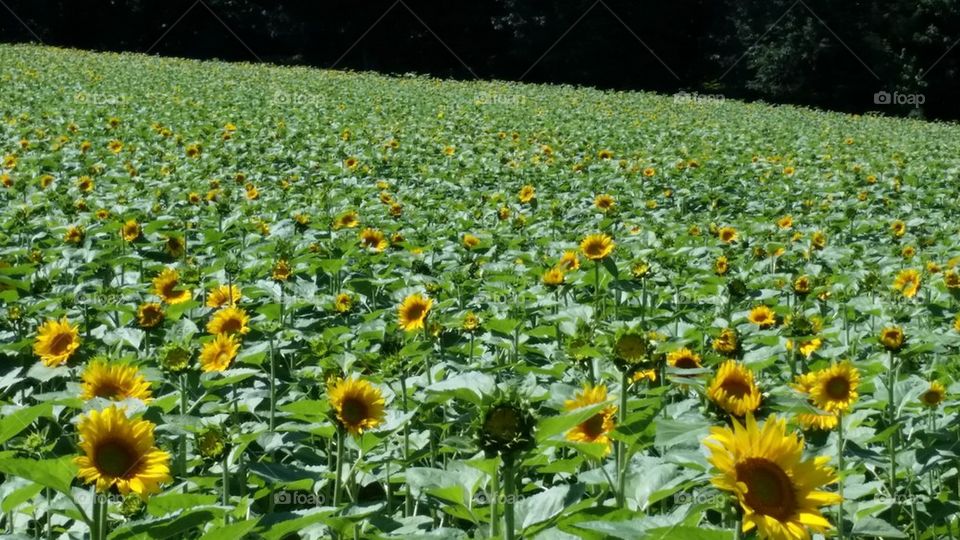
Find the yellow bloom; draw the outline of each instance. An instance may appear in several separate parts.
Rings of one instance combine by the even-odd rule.
[[[235,285],[221,285],[211,290],[207,298],[206,306],[212,308],[219,308],[228,305],[236,305],[241,299],[241,290]]]
[[[943,384],[937,381],[931,381],[929,388],[920,395],[920,400],[923,405],[930,408],[936,408],[945,400],[946,394],[946,389]]]
[[[576,270],[580,268],[580,264],[578,256],[575,251],[566,251],[562,256],[558,263],[558,267],[561,267],[568,271],[572,270]]]
[[[777,321],[775,313],[767,305],[758,305],[751,310],[748,316],[748,320],[762,329],[767,329],[776,325]]]
[[[615,427],[614,418],[618,409],[614,404],[602,409],[596,414],[568,431],[565,439],[574,442],[597,443],[606,445],[605,454],[609,454],[612,448],[612,441],[608,435]],[[607,389],[605,385],[592,386],[588,384],[570,400],[565,401],[564,408],[569,412],[580,408],[587,407],[607,401]]]
[[[353,211],[347,211],[339,216],[334,222],[333,227],[336,231],[343,228],[354,228],[358,227],[360,222],[357,212]]]
[[[521,189],[518,195],[518,198],[521,203],[528,203],[536,198],[535,188],[531,185],[524,185]]]
[[[904,344],[905,340],[905,335],[902,329],[898,326],[892,326],[890,327],[886,327],[881,330],[880,339],[881,344],[889,351],[896,352],[900,350]]]
[[[381,252],[385,250],[388,245],[388,243],[383,232],[377,229],[369,228],[365,228],[360,234],[360,244],[363,248],[377,252]]]
[[[825,234],[821,231],[817,231],[812,234],[811,239],[811,247],[816,250],[821,250],[825,248],[827,242],[827,238]]]
[[[915,269],[906,269],[899,272],[894,281],[893,288],[901,292],[905,298],[913,298],[917,293],[921,284],[920,273]]]
[[[468,249],[472,249],[476,247],[480,244],[480,238],[468,233],[463,235],[462,242],[463,246]]]
[[[339,313],[346,313],[350,311],[353,305],[353,298],[347,293],[342,293],[338,294],[334,301],[334,309]]]
[[[188,289],[180,289],[179,279],[180,277],[178,272],[171,268],[165,268],[157,277],[153,279],[154,293],[167,303],[173,305],[189,301],[192,297],[192,292]]]
[[[776,223],[779,228],[784,230],[792,228],[793,224],[793,217],[790,215],[786,215],[778,219]]]
[[[752,371],[736,361],[728,360],[721,365],[707,390],[707,396],[718,406],[730,414],[739,417],[755,412],[760,405],[761,393],[754,381],[754,377]]]
[[[558,267],[554,267],[543,274],[542,280],[544,284],[553,287],[555,287],[563,284],[565,280],[565,275],[563,270]]]
[[[399,328],[409,332],[425,328],[426,319],[433,305],[433,301],[429,298],[416,294],[412,294],[406,297],[398,309]]]
[[[742,530],[746,532],[756,529],[759,537],[780,540],[806,540],[810,537],[808,529],[822,533],[831,528],[831,524],[821,514],[819,507],[841,503],[842,499],[838,494],[816,490],[820,487],[837,481],[833,470],[826,466],[830,457],[822,456],[803,460],[804,444],[796,434],[787,434],[785,422],[774,416],[769,417],[762,426],[758,426],[752,414],[747,414],[746,426],[734,419],[732,427],[711,427],[711,435],[703,442],[710,452],[709,460],[715,469],[713,485],[736,496],[743,512]]]
[[[718,337],[713,340],[711,345],[713,350],[725,356],[734,356],[739,349],[739,338],[735,329],[731,328],[724,328],[720,333]]]
[[[85,232],[83,226],[70,226],[67,230],[64,236],[64,240],[69,243],[78,244],[82,243],[85,237]]]
[[[122,238],[127,242],[132,242],[141,236],[141,228],[139,224],[136,220],[130,219],[122,226],[121,231]]]
[[[354,435],[361,435],[366,430],[373,429],[384,422],[385,412],[385,401],[379,389],[365,380],[355,379],[337,379],[328,383],[327,394],[332,408],[340,425],[348,432]]]
[[[217,334],[215,338],[205,343],[201,350],[199,358],[201,364],[201,368],[204,372],[225,371],[230,365],[236,356],[239,350],[240,344],[235,335],[231,334],[222,333]]]
[[[249,321],[249,317],[244,309],[233,306],[229,306],[221,309],[212,316],[206,328],[209,333],[214,334],[235,334],[246,335],[250,330],[248,326]]]
[[[63,366],[80,346],[78,327],[70,324],[66,317],[59,320],[51,319],[43,323],[39,328],[33,347],[33,351],[47,367]]]
[[[274,266],[272,272],[272,280],[279,282],[284,282],[288,280],[292,274],[292,269],[289,263],[286,259],[280,259]]]
[[[611,195],[607,194],[600,194],[595,197],[594,204],[595,207],[602,212],[608,212],[614,208],[616,204],[615,200]]]
[[[850,362],[843,362],[831,366],[817,372],[815,381],[810,389],[810,399],[817,408],[827,412],[836,413],[842,413],[848,411],[858,397],[857,388],[859,384],[859,372]]]
[[[610,237],[605,234],[592,234],[583,239],[580,245],[581,252],[589,259],[596,261],[604,259],[610,255],[615,247],[615,243]]]
[[[81,399],[90,400],[97,397],[117,401],[133,398],[146,402],[151,401],[151,395],[150,385],[135,366],[124,364],[111,364],[103,360],[94,360],[87,367],[81,376],[82,382],[82,390]]]
[[[722,276],[728,272],[729,268],[729,264],[728,260],[726,256],[721,255],[721,256],[717,258],[714,264],[714,271],[717,275]]]
[[[170,455],[155,446],[154,432],[155,424],[145,420],[127,418],[124,409],[112,405],[101,411],[93,410],[81,418],[77,428],[80,436],[79,446],[84,454],[73,459],[79,468],[78,477],[85,483],[95,483],[97,492],[104,493],[115,487],[122,496],[133,492],[142,498],[159,491],[160,484],[170,482],[169,467]]]
[[[614,157],[614,153],[610,150],[606,149],[602,149],[598,151],[598,159],[605,160],[611,159]]]
[[[667,355],[667,361],[670,366],[679,369],[698,369],[702,367],[701,361],[701,357],[690,349],[684,347],[675,351],[671,352]]]
[[[157,327],[163,320],[165,315],[163,310],[161,304],[153,302],[147,302],[140,305],[137,312],[137,321],[140,326],[147,329]]]
[[[739,239],[739,234],[737,230],[732,227],[726,226],[718,229],[717,234],[718,238],[723,242],[729,244],[734,242]]]
[[[901,220],[895,220],[890,224],[891,233],[896,237],[901,237],[905,235],[906,229],[906,224]]]

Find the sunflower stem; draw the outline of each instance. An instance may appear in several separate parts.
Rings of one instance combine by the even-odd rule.
[[[500,528],[499,503],[500,490],[499,481],[499,475],[494,473],[491,480],[492,486],[490,496],[490,537],[495,538],[499,536]]]
[[[269,341],[270,353],[270,405],[269,428],[272,433],[275,429],[276,393],[276,366],[274,346],[272,335]]]
[[[595,270],[594,274],[595,296],[595,315],[599,321],[600,313],[600,304],[601,300],[600,291],[600,261],[596,260],[594,268]]]
[[[896,479],[896,459],[897,449],[896,408],[894,387],[896,379],[896,360],[893,350],[888,353],[889,363],[887,375],[888,403],[889,424],[895,428],[889,437],[888,444],[889,474],[889,487],[892,504],[890,508],[891,512],[891,523],[896,526],[898,510],[897,502]]]
[[[104,496],[97,492],[94,486],[91,491],[93,497],[92,518],[90,523],[91,527],[91,540],[101,540],[105,537],[104,530],[104,514],[103,510],[104,502]]]
[[[511,453],[504,456],[503,466],[504,486],[505,495],[504,506],[504,519],[505,527],[504,536],[505,540],[515,540],[515,522],[514,505],[516,496],[515,481],[516,478],[514,457]]]
[[[409,464],[410,451],[409,420],[404,423],[403,434],[404,451],[403,458],[405,466]],[[401,395],[401,400],[404,416],[408,411],[408,406],[406,386],[406,374],[402,372],[400,377]],[[404,510],[404,517],[410,517],[413,513],[413,506],[412,495],[408,484],[405,489]]]
[[[334,487],[333,506],[338,509],[340,500],[342,488],[343,465],[344,457],[344,436],[343,429],[339,427],[337,429],[337,446],[336,469],[336,474]]]
[[[185,479],[187,474],[187,440],[186,435],[179,436],[178,453],[178,467],[180,472],[181,478]],[[188,413],[187,376],[186,372],[180,375],[180,413],[181,417],[185,417]]]
[[[629,459],[626,446],[622,440],[616,440],[617,485],[616,494],[617,504],[618,508],[624,508],[626,496],[625,492],[627,463]],[[618,423],[621,428],[625,425],[626,419],[629,376],[626,370],[621,373],[620,402]]]
[[[230,479],[229,470],[229,450],[225,450],[223,453],[222,464],[221,462],[222,470],[222,503],[224,507],[229,506],[230,498],[230,488],[229,483]],[[224,525],[229,524],[229,513],[224,513]]]
[[[838,440],[837,444],[838,464],[838,493],[841,499],[838,505],[837,514],[837,525],[838,537],[842,540],[845,538],[844,529],[843,496],[844,498],[844,478],[845,474],[844,461],[844,418],[842,412],[838,412]]]

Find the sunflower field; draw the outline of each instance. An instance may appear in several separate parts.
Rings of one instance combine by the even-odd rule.
[[[4,45],[0,50],[0,527],[9,538],[258,538],[747,539],[867,538],[960,539],[960,363],[960,225],[955,219],[960,186],[960,126],[725,101],[717,97],[672,96],[492,82],[462,82]]]

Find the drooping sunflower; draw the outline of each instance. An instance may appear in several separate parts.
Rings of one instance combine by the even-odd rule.
[[[596,414],[569,430],[566,435],[566,439],[573,442],[597,443],[606,445],[605,454],[609,454],[612,448],[612,441],[608,435],[615,427],[614,418],[618,409],[614,404],[602,409]],[[584,407],[607,402],[607,389],[605,385],[592,386],[587,383],[581,391],[577,392],[571,400],[566,400],[564,404],[565,410],[571,411]]]
[[[765,305],[758,305],[751,310],[748,316],[749,323],[750,322],[757,325],[760,329],[767,329],[777,325],[777,319],[775,314],[772,309]]]
[[[70,324],[66,317],[59,320],[51,319],[43,323],[39,328],[33,347],[33,351],[47,367],[55,367],[64,365],[79,347],[80,343],[78,327]]]
[[[822,486],[836,482],[834,471],[828,467],[829,457],[823,456],[803,460],[804,444],[796,434],[787,434],[786,422],[774,416],[769,417],[762,426],[758,426],[752,414],[747,414],[745,426],[733,418],[733,427],[714,427],[704,444],[711,452],[709,460],[716,470],[711,482],[717,488],[735,495],[743,511],[743,532],[756,529],[759,537],[780,540],[808,540],[810,536],[808,529],[823,533],[832,527],[829,521],[823,517],[819,507],[841,503],[842,499],[838,494],[817,490]]]
[[[882,329],[880,335],[880,341],[887,351],[896,352],[900,351],[904,344],[906,339],[904,332],[899,326],[890,326]]]
[[[857,388],[859,384],[859,372],[850,362],[840,362],[817,372],[816,380],[810,388],[810,399],[816,407],[824,411],[834,413],[843,413],[849,410],[858,397]]]
[[[433,303],[432,299],[423,296],[419,294],[411,294],[404,299],[398,309],[398,316],[400,328],[408,332],[419,330],[425,328],[425,321],[432,307]]]
[[[753,372],[742,364],[732,360],[728,360],[721,365],[709,386],[707,392],[708,397],[718,406],[729,414],[739,417],[743,417],[748,413],[754,413],[760,405],[761,395],[760,391],[754,380]]]
[[[519,201],[524,204],[529,203],[536,198],[535,188],[531,185],[524,185],[520,190],[518,196]]]
[[[126,221],[121,228],[121,237],[127,242],[133,242],[139,238],[141,234],[141,228],[139,223],[135,219],[131,219]]]
[[[542,277],[542,280],[545,285],[552,287],[557,287],[563,284],[565,280],[565,274],[562,268],[558,267],[554,267],[545,272]]]
[[[192,292],[188,289],[181,289],[179,282],[180,277],[178,272],[172,268],[165,268],[158,276],[153,279],[154,293],[167,303],[173,305],[189,301],[192,297]]]
[[[360,244],[363,248],[377,252],[381,252],[385,250],[388,245],[386,238],[383,232],[377,229],[371,228],[364,228],[359,235],[360,240]]]
[[[216,337],[204,344],[201,350],[199,358],[201,368],[204,372],[225,371],[230,365],[236,356],[239,350],[240,344],[235,335],[222,333],[216,335]]]
[[[233,306],[230,306],[219,309],[211,318],[206,327],[207,331],[212,334],[233,334],[246,335],[250,330],[248,326],[250,318],[244,309]]]
[[[146,402],[151,401],[150,383],[143,377],[135,366],[119,363],[112,363],[99,359],[91,362],[82,374],[82,387],[81,399],[89,400],[97,397],[117,401],[133,398]]]
[[[79,468],[78,477],[86,483],[95,483],[97,491],[103,493],[114,487],[122,494],[134,493],[142,497],[158,492],[160,484],[171,481],[169,470],[170,455],[155,446],[154,432],[155,424],[141,419],[129,419],[122,408],[111,406],[101,411],[94,410],[82,417],[78,425],[80,440],[79,445],[84,454],[73,459]]]
[[[589,259],[596,261],[603,260],[611,254],[615,246],[615,244],[611,237],[603,233],[590,235],[583,239],[580,244],[581,252]]]
[[[713,350],[725,356],[730,357],[736,356],[740,349],[740,342],[738,334],[736,330],[732,328],[724,328],[716,338],[714,338],[711,345]]]
[[[667,361],[670,366],[679,369],[698,369],[702,367],[701,359],[700,355],[685,347],[669,353],[667,356]]]
[[[594,207],[601,211],[605,213],[610,211],[614,209],[616,205],[615,199],[611,195],[607,194],[600,194],[595,197],[594,202]]]
[[[938,381],[931,381],[929,387],[920,396],[920,401],[925,407],[932,408],[937,408],[946,399],[946,389],[943,384]]]
[[[374,429],[384,421],[385,411],[385,401],[379,389],[367,381],[359,379],[338,379],[328,382],[327,394],[329,400],[338,422],[345,430],[354,435],[361,435],[366,430]]]
[[[137,314],[137,321],[140,326],[147,329],[154,328],[160,324],[163,320],[165,315],[163,310],[161,304],[154,302],[147,302],[142,304],[138,307]]]
[[[207,298],[206,306],[212,308],[219,308],[228,305],[236,305],[241,299],[241,290],[235,285],[222,285],[211,290]]]
[[[905,298],[913,298],[917,293],[921,284],[920,273],[915,269],[906,269],[899,272],[896,277],[893,286],[893,288],[901,292]]]
[[[725,226],[718,229],[717,234],[718,238],[724,243],[729,244],[735,242],[739,239],[739,233],[734,227]]]

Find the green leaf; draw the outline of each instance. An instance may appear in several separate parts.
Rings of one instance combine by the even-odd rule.
[[[147,507],[147,511],[152,515],[156,517],[161,517],[177,511],[208,505],[215,505],[218,500],[218,496],[211,494],[207,495],[203,494],[183,493],[172,493],[168,494],[155,496],[150,498]]]
[[[521,530],[525,530],[533,526],[546,521],[561,513],[567,507],[577,502],[583,494],[586,487],[582,484],[556,486],[532,496],[524,498],[516,504],[516,520]]]
[[[31,425],[39,417],[52,417],[52,403],[42,403],[37,405],[16,411],[0,419],[0,444],[4,443]]]
[[[257,518],[234,523],[224,526],[216,525],[201,537],[200,540],[235,540],[244,538],[247,534],[255,528],[261,519]]]
[[[59,492],[69,495],[72,482],[76,476],[78,469],[73,460],[74,456],[68,456],[56,459],[38,460],[15,458],[6,458],[0,459],[0,472],[6,474],[20,477],[34,482],[45,487],[51,488]]]
[[[166,539],[180,535],[185,532],[196,530],[217,518],[218,514],[222,514],[222,510],[204,509],[199,509],[164,518],[143,520],[130,523],[115,530],[107,537],[111,540],[146,539]]]
[[[884,520],[875,517],[866,516],[857,519],[854,523],[852,534],[858,535],[889,538],[907,538],[907,535],[900,531]]]
[[[536,437],[537,442],[542,442],[552,437],[565,432],[577,425],[587,420],[609,404],[601,403],[588,407],[579,408],[569,413],[563,415],[544,418],[539,423],[537,428]]]

